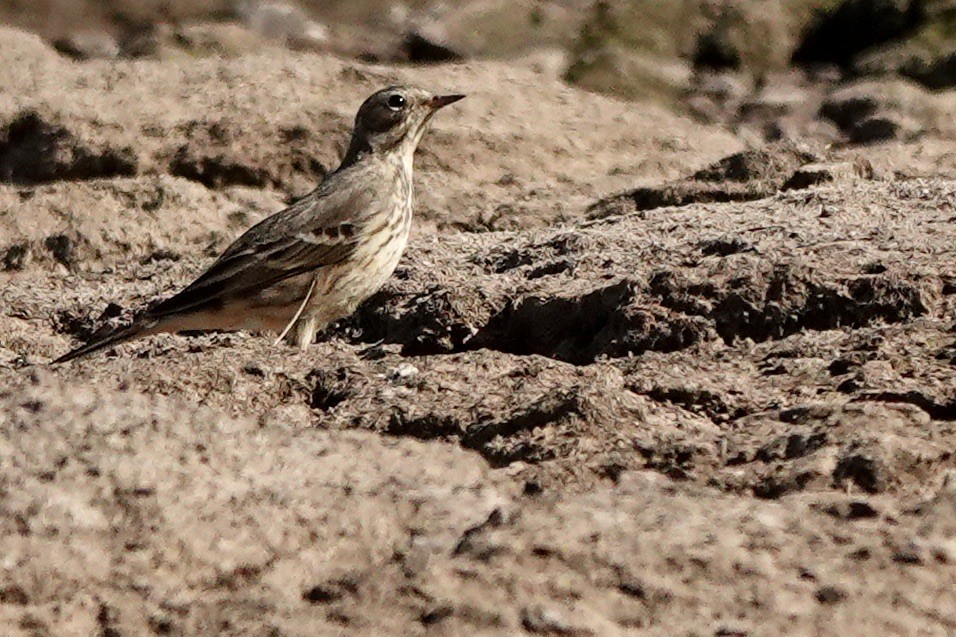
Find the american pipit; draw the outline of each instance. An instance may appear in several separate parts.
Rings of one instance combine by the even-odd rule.
[[[329,174],[315,190],[285,209],[261,221],[238,238],[200,277],[179,293],[142,312],[130,326],[93,341],[58,358],[55,363],[65,362],[125,341],[162,332],[220,330],[279,331],[276,343],[287,337],[305,349],[323,327],[352,313],[359,304],[377,291],[392,274],[406,246],[411,221],[413,155],[430,118],[438,109],[461,99],[462,95],[437,96],[416,87],[390,87],[374,93],[360,106],[348,149],[339,167]]]

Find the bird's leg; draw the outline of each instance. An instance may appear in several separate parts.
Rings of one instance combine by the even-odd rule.
[[[314,276],[312,281],[298,309],[292,318],[274,342],[273,346],[277,346],[289,333],[292,328],[297,322],[301,316],[312,295],[316,285],[317,280]],[[304,347],[302,343],[301,328],[297,336],[300,348],[304,350],[308,343]],[[314,316],[312,320],[314,325]]]
[[[318,317],[315,315],[311,315],[302,319],[296,327],[295,340],[300,350],[305,351],[313,341],[318,328]]]

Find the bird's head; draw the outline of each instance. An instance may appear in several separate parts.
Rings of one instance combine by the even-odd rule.
[[[350,152],[370,152],[376,154],[394,152],[409,156],[413,153],[424,132],[427,123],[434,113],[441,108],[462,99],[465,95],[435,95],[420,88],[405,86],[394,86],[377,91],[364,101],[357,114]]]

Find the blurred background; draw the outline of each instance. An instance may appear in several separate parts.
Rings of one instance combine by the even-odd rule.
[[[236,56],[279,47],[322,51],[371,62],[424,64],[495,57],[529,65],[583,88],[631,100],[654,101],[705,122],[721,124],[746,135],[766,141],[797,136],[860,143],[910,137],[925,129],[947,129],[946,114],[920,109],[921,93],[951,90],[956,82],[956,0],[463,0],[456,2],[429,0],[0,0],[0,21],[42,35],[62,53],[73,58],[180,58],[184,56]],[[876,81],[828,103],[835,86],[860,80]]]

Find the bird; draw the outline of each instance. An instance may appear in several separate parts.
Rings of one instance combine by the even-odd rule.
[[[406,247],[413,215],[413,155],[434,113],[466,96],[459,94],[438,95],[414,86],[391,86],[374,92],[359,107],[349,144],[338,168],[328,173],[312,192],[253,226],[227,247],[214,263],[180,292],[141,311],[131,324],[94,339],[54,360],[52,364],[61,364],[131,340],[161,333],[192,331],[246,331],[279,333],[275,346],[285,340],[305,351],[317,333],[332,323],[353,313],[359,304],[379,290],[392,275]]]

